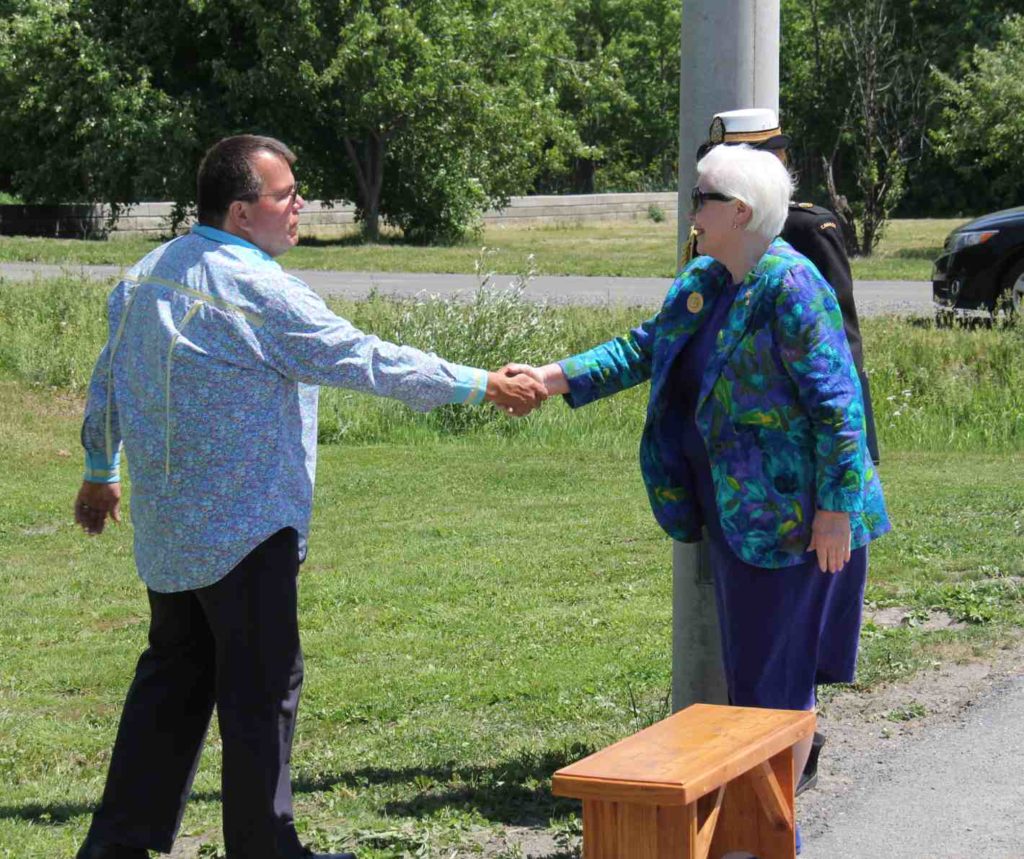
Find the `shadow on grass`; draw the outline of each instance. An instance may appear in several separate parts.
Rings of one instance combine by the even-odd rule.
[[[379,247],[405,247],[421,249],[428,248],[448,248],[475,247],[479,242],[467,240],[449,245],[426,245],[407,240],[400,234],[381,234],[376,241],[369,241],[359,232],[328,238],[308,237],[301,237],[299,241],[299,247],[308,248],[341,248],[366,247],[370,248]]]
[[[50,804],[34,803],[28,803],[22,806],[0,806],[0,819],[23,820],[38,826],[60,826],[75,818],[92,813],[96,807],[92,804],[80,803],[54,803]]]
[[[553,819],[579,810],[575,801],[553,797],[550,791],[550,777],[558,769],[593,752],[594,748],[581,744],[575,744],[564,750],[522,754],[489,767],[448,764],[431,767],[386,768],[368,767],[313,779],[300,776],[292,781],[294,794],[309,794],[326,792],[339,785],[355,788],[370,786],[406,785],[419,794],[408,800],[387,803],[382,810],[391,816],[428,817],[444,807],[475,811],[491,822],[528,826],[546,826]],[[95,805],[86,803],[28,803],[21,806],[0,806],[0,819],[24,820],[39,825],[61,825],[76,817],[93,813]],[[220,792],[193,792],[191,802],[220,802]]]
[[[322,238],[301,236],[298,246],[303,248],[360,247],[364,246],[371,247],[386,245],[400,245],[404,244],[399,237],[381,236],[377,242],[371,242],[364,238],[361,233],[354,233],[330,238]]]
[[[986,313],[979,313],[975,315],[967,315],[947,312],[933,317],[913,317],[906,320],[907,324],[913,327],[923,329],[956,329],[968,331],[983,331],[1013,326],[1014,322],[1005,316],[996,316]]]
[[[428,817],[445,807],[473,811],[491,822],[527,826],[547,826],[552,819],[578,811],[578,802],[552,796],[549,779],[556,770],[593,752],[594,748],[581,744],[575,744],[565,750],[523,754],[489,767],[450,765],[398,769],[366,768],[314,780],[298,779],[294,784],[296,793],[323,792],[339,785],[362,787],[368,785],[407,785],[418,793],[412,799],[389,802],[380,810],[391,816]]]
[[[891,258],[898,259],[924,260],[933,261],[942,254],[943,250],[942,246],[930,247],[906,248],[899,249],[892,253],[885,255]]]

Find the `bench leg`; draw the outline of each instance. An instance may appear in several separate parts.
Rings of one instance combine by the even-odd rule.
[[[583,804],[583,859],[707,859],[722,806],[725,792],[723,788],[688,806],[653,806],[593,800],[585,800]]]
[[[795,859],[794,798],[794,780],[792,754],[791,747],[728,783],[719,821],[714,833],[709,858],[716,859],[734,851],[744,851],[752,853],[760,859]]]

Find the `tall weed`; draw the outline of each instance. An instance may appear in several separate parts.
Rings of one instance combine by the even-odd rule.
[[[15,284],[0,280],[0,372],[36,386],[82,391],[87,386],[94,363],[107,335],[105,304],[108,287],[89,279],[66,276],[57,279]]]
[[[861,321],[865,353],[881,445],[891,450],[1007,451],[1024,449],[1024,324],[1013,321],[991,327],[936,329],[929,320],[874,316]],[[431,351],[460,363],[494,370],[510,360],[544,364],[626,332],[643,319],[646,311],[618,306],[552,306],[529,301],[528,270],[504,286],[494,284],[491,276],[483,273],[479,289],[459,300],[427,296],[412,300],[395,300],[377,295],[358,301],[331,301],[333,308],[365,331]],[[647,386],[640,387],[574,412],[555,400],[524,420],[514,420],[489,407],[445,407],[423,416],[398,403],[342,390],[324,389],[321,404],[321,442],[351,444],[417,440],[456,433],[521,434],[540,445],[635,446],[643,423]],[[36,386],[82,391],[106,335],[105,304],[106,287],[87,279],[65,278],[28,284],[0,282],[0,373]]]
[[[487,258],[486,253],[476,265],[481,284],[466,300],[459,301],[435,295],[426,295],[412,300],[384,302],[374,294],[367,301],[365,311],[357,305],[351,321],[386,340],[413,346],[459,364],[495,370],[509,361],[540,363],[556,353],[561,344],[561,321],[559,315],[545,304],[526,300],[530,280],[535,276],[530,258],[527,267],[504,286],[496,284],[492,272],[483,273],[483,264]],[[504,431],[514,430],[519,424],[507,422],[495,409],[446,406],[434,410],[423,418],[426,424],[444,432],[457,433],[488,425],[497,425]],[[339,406],[346,401],[344,392],[325,392],[323,407],[328,424],[321,429],[321,438],[330,438],[333,431],[349,436],[358,425],[344,421],[345,410]],[[386,413],[388,424],[396,417],[391,409],[382,409],[381,420]]]
[[[1014,319],[989,326],[937,328],[928,320],[878,317],[864,320],[865,363],[868,370],[876,421],[882,443],[897,449],[964,450],[1024,450],[1024,323]]]

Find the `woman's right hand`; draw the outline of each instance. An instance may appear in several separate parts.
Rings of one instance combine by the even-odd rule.
[[[569,392],[568,382],[561,367],[557,362],[537,367],[528,364],[518,363],[508,363],[499,372],[511,376],[526,374],[543,384],[547,390],[548,396],[559,394],[565,394]]]

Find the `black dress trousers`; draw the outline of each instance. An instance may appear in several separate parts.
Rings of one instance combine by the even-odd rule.
[[[297,617],[298,539],[294,528],[276,532],[247,555],[229,574],[208,588],[168,594],[149,591],[151,615],[149,646],[140,658],[124,707],[103,796],[92,822],[91,834],[100,840],[169,853],[183,815],[213,709],[216,704],[223,749],[222,776],[223,823],[226,852],[230,859],[292,859],[303,854],[293,823],[290,777],[290,756],[303,672]]]

